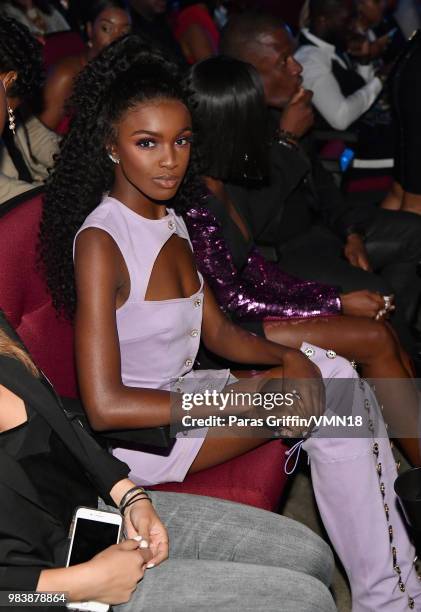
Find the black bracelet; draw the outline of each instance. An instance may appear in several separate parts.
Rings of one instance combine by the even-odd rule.
[[[142,500],[146,500],[150,502],[152,505],[152,501],[150,497],[146,494],[140,494],[134,496],[128,500],[122,508],[120,512],[123,517],[128,507],[129,507],[138,501]]]
[[[141,493],[148,495],[147,494],[144,488],[140,486],[134,486],[125,493],[121,499],[119,504],[118,505],[119,512],[122,513],[122,509],[126,503],[132,496],[131,494],[136,492]]]

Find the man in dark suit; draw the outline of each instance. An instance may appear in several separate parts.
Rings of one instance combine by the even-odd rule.
[[[261,76],[268,106],[277,112],[277,136],[271,151],[271,176],[268,184],[258,190],[233,186],[236,198],[248,220],[257,241],[276,246],[283,269],[300,277],[340,286],[345,293],[366,289],[385,295],[394,294],[396,305],[393,323],[407,349],[414,353],[415,349],[413,337],[409,329],[417,313],[421,289],[421,282],[415,270],[421,258],[421,218],[411,214],[377,209],[373,206],[351,206],[345,201],[332,176],[323,168],[312,150],[311,144],[302,140],[314,123],[311,103],[312,93],[302,88],[301,66],[293,56],[295,46],[288,29],[271,16],[261,13],[246,13],[231,20],[222,36],[221,52],[253,64]],[[369,311],[368,304],[355,304],[359,314]]]

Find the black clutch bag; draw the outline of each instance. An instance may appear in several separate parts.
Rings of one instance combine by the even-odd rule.
[[[67,398],[61,397],[62,404],[69,418],[75,418],[79,420],[85,429],[89,431],[101,445],[109,448],[120,447],[152,453],[167,456],[169,455],[176,441],[175,437],[170,437],[170,426],[162,426],[151,428],[145,428],[122,430],[115,430],[98,433],[93,431],[89,424],[85,411],[79,399]]]

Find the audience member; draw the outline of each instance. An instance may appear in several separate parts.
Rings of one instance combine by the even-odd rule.
[[[91,0],[87,2],[83,0],[50,0],[50,2],[63,16],[69,25],[71,30],[76,31],[82,31],[83,27],[86,22],[85,13],[85,9],[91,4]]]
[[[392,485],[397,471],[374,395],[346,361],[317,347],[303,345],[309,356],[242,331],[225,318],[195,267],[186,229],[178,213],[195,198],[194,163],[185,179],[190,153],[191,119],[174,65],[153,54],[132,37],[114,43],[82,71],[74,95],[75,118],[65,139],[47,190],[41,229],[41,253],[46,267],[47,279],[56,307],[72,316],[76,303],[71,262],[72,241],[75,235],[75,274],[77,290],[76,351],[81,392],[93,424],[99,429],[161,425],[170,422],[170,388],[179,393],[223,388],[231,380],[229,371],[206,372],[192,370],[201,335],[209,349],[228,359],[244,363],[279,364],[268,376],[281,378],[284,390],[294,379],[292,390],[300,414],[323,409],[323,393],[317,367],[329,381],[338,376],[352,383],[339,393],[336,384],[325,384],[327,410],[335,413],[346,405],[366,422],[366,438],[335,437],[312,434],[303,445],[311,459],[313,483],[321,513],[332,541],[351,578],[355,607],[402,611],[421,597],[421,590],[412,567],[413,551],[396,508]],[[127,458],[136,481],[182,480],[187,471],[196,471],[223,461],[265,442],[256,438],[194,438],[189,435],[178,438],[168,457],[121,448],[114,453]],[[402,557],[399,562],[406,584],[397,578],[387,532],[393,521],[393,542]],[[379,426],[374,437],[369,432],[368,412]],[[266,375],[248,381],[259,386]],[[382,462],[382,481],[376,468],[377,460]]]
[[[174,35],[180,45],[187,62],[193,64],[217,53],[219,45],[219,32],[212,17],[213,3],[209,2],[208,4],[194,0],[182,0],[179,8],[171,18],[172,26]]]
[[[276,609],[281,601],[283,610],[332,611],[336,609],[328,589],[332,573],[332,557],[328,546],[307,528],[287,518],[252,508],[210,498],[159,492],[146,493],[127,478],[129,468],[100,448],[76,419],[70,419],[50,384],[37,368],[1,314],[0,323],[0,526],[2,537],[0,552],[0,587],[4,592],[17,590],[65,592],[70,601],[94,600],[117,606],[118,612],[137,612],[142,609],[164,610],[170,593],[172,611],[219,609],[237,612],[238,607],[258,609],[262,599],[269,608]],[[126,509],[120,505],[127,539],[105,550],[86,562],[65,568],[69,528],[76,506],[96,507],[99,495],[102,499],[100,509],[115,512],[125,497]],[[38,605],[36,609],[47,612],[49,608]],[[166,562],[170,537],[170,558]]]
[[[169,26],[166,15],[167,5],[167,0],[129,0],[129,4],[132,22],[132,28],[134,33],[138,35],[146,41],[150,41],[153,45],[158,48],[167,56],[179,63],[184,63],[184,57],[181,49],[174,37]]]
[[[380,22],[372,28],[377,39],[381,39],[386,36],[390,39],[382,55],[382,61],[387,68],[386,72],[388,72],[389,68],[400,54],[402,51],[408,38],[400,26],[399,22],[395,19],[394,12],[398,3],[397,0],[389,0],[385,2],[385,9],[382,21]],[[388,92],[388,88],[386,88],[386,92]]]
[[[397,126],[397,139],[395,157],[395,182],[391,191],[383,202],[383,207],[394,210],[400,210],[421,215],[421,181],[419,169],[419,136],[421,132],[421,115],[420,111],[421,95],[421,33],[419,29],[416,34],[407,44],[406,48],[395,69],[392,87],[394,107]]]
[[[303,66],[304,86],[313,92],[313,104],[327,125],[337,130],[345,130],[356,123],[373,104],[382,89],[382,82],[376,77],[372,64],[358,64],[355,70],[347,51],[348,47],[351,22],[351,12],[346,3],[341,0],[310,0],[309,28],[302,28],[299,41],[300,46],[295,56],[297,61]],[[376,140],[370,141],[361,130],[358,152],[360,156],[375,156],[379,151]],[[381,142],[383,155],[377,157],[388,157],[385,153],[385,143]]]
[[[71,94],[75,79],[84,66],[104,48],[118,38],[128,33],[131,25],[130,19],[125,0],[94,0],[91,4],[86,23],[86,32],[88,39],[86,50],[79,55],[68,57],[62,60],[52,69],[45,84],[44,97],[44,108],[40,116],[43,123],[48,127],[61,133],[67,130],[66,112],[72,112],[66,108],[66,104]]]
[[[1,10],[7,15],[19,21],[28,28],[35,36],[43,38],[47,34],[55,32],[68,30],[69,26],[62,14],[47,0],[9,0],[3,3]]]
[[[396,310],[392,322],[404,346],[415,357],[416,347],[409,327],[416,316],[421,287],[416,268],[421,257],[419,236],[421,229],[416,219],[407,213],[378,210],[370,206],[351,206],[345,202],[332,177],[313,154],[308,154],[300,143],[302,137],[312,125],[311,92],[301,89],[301,67],[293,56],[294,46],[288,31],[269,15],[252,13],[236,17],[227,27],[221,41],[222,52],[255,65],[262,79],[268,106],[283,111],[278,123],[278,146],[272,146],[271,179],[266,189],[245,190],[241,187],[234,187],[236,202],[249,222],[254,238],[259,242],[277,245],[282,269],[299,277],[339,286],[345,293],[366,289],[386,295],[395,294]]]
[[[411,375],[411,365],[388,326],[357,315],[375,316],[379,308],[387,314],[383,297],[369,292],[358,292],[340,296],[337,288],[297,279],[282,272],[277,264],[266,262],[254,245],[248,225],[237,206],[230,186],[238,182],[247,183],[246,177],[261,172],[263,180],[268,148],[262,136],[267,128],[267,114],[263,92],[258,75],[252,67],[237,60],[223,56],[197,64],[190,72],[187,82],[193,114],[193,123],[204,182],[204,196],[185,213],[186,220],[198,267],[205,277],[223,310],[233,316],[238,325],[274,342],[299,349],[303,342],[332,349],[342,356],[357,361],[365,378],[374,379],[391,378],[395,380],[396,394],[392,397],[389,384],[384,388],[380,379],[376,385],[377,396],[384,407],[388,422],[392,424],[397,407],[406,395],[408,404],[418,405],[418,394],[413,392],[413,384],[407,380]],[[420,463],[418,440],[402,442],[407,456],[416,464]]]
[[[9,122],[3,130],[0,145],[0,203],[4,203],[11,198],[41,185],[48,175],[48,169],[52,164],[54,154],[58,147],[58,136],[48,129],[33,115],[28,101],[34,97],[42,82],[42,63],[40,45],[25,26],[12,18],[0,18],[0,78],[6,90]]]
[[[356,31],[363,37],[364,42],[358,52],[358,56],[367,61],[371,61],[382,56],[390,44],[393,37],[392,33],[377,37],[374,28],[382,23],[386,6],[385,5],[385,0],[355,0],[357,15],[355,23]]]
[[[174,65],[144,50],[137,38],[133,37],[121,41],[88,65],[80,76],[73,101],[77,112],[48,185],[44,206],[40,246],[47,273],[47,280],[57,308],[72,317],[76,306],[72,257],[72,244],[77,232],[91,223],[100,229],[81,231],[75,243],[75,267],[79,299],[75,330],[80,384],[92,422],[99,428],[108,427],[110,420],[128,420],[131,428],[136,418],[151,420],[153,426],[169,422],[168,393],[147,392],[130,387],[167,388],[181,377],[176,387],[201,388],[205,382],[220,391],[231,378],[228,369],[213,373],[191,371],[199,347],[204,288],[194,266],[183,221],[172,211],[166,216],[164,204],[159,208],[149,200],[153,196],[160,202],[174,198],[182,181],[189,159],[191,132],[191,123]],[[320,392],[319,372],[301,352],[279,347],[244,333],[225,319],[214,301],[210,298],[206,339],[215,350],[248,363],[283,364],[283,369],[292,378],[297,370],[304,370],[315,383],[315,408]],[[116,301],[127,302],[126,288],[140,296],[136,308],[145,309],[145,317],[152,317],[144,328],[146,320],[134,311],[129,312],[139,323],[125,328],[125,308],[118,308],[116,321],[115,300],[108,292],[114,280],[91,284],[92,293],[82,288],[93,269],[84,264],[85,253],[105,238],[106,242],[101,258],[95,265],[104,266],[106,257],[119,258],[121,248],[124,255],[121,271],[125,277],[124,286]],[[122,122],[131,117],[145,130],[159,132],[159,137],[137,136],[135,149],[144,152],[138,156],[147,163],[147,152],[168,138],[163,126],[172,134],[178,125],[173,145],[177,159],[174,165],[165,159],[160,162],[160,175],[149,184],[148,176],[158,169],[136,168],[135,186],[130,187],[132,176],[126,178],[126,163],[117,163],[126,145],[123,136],[130,126]],[[162,257],[147,287],[149,272],[137,259],[137,255],[124,248],[125,237],[116,234],[117,228],[109,228],[116,241],[109,238],[105,225],[93,219],[97,205],[107,190],[110,195],[98,209],[112,207],[111,215],[129,215],[131,232],[139,232],[136,243],[148,245],[148,218],[156,221],[150,228],[162,226],[166,230],[142,254],[152,265],[157,254],[156,248],[161,241]],[[169,457],[145,457],[152,465],[148,478],[182,480],[201,447],[204,440],[197,437],[178,441]],[[114,387],[119,402],[128,400],[127,411],[116,409],[99,399],[85,376],[96,361],[85,364],[85,358],[104,340],[103,331],[110,343],[106,361],[100,369],[97,390],[102,397],[105,379],[116,382],[114,375],[123,376],[127,387]],[[222,446],[220,441],[208,440],[198,464],[203,468],[258,446],[263,440],[238,439]],[[73,174],[71,190],[83,188],[84,197],[77,196],[78,205],[73,236],[69,231],[65,242],[50,228],[69,214],[56,200],[63,202],[63,186],[69,171]],[[99,290],[106,291],[97,334],[85,333],[94,294]],[[161,337],[169,319],[174,335],[167,339],[172,348],[165,362],[159,354]],[[90,162],[90,168],[81,163],[83,156],[90,156],[97,140],[103,136],[105,149]],[[51,267],[52,258],[63,257],[65,285],[57,285],[57,271]],[[180,203],[194,197],[194,184],[187,178],[179,195]],[[79,156],[81,129],[91,143]],[[130,408],[140,402],[145,407],[151,400],[147,415]],[[112,136],[118,125],[122,139],[122,151]],[[95,91],[93,96],[92,84],[99,74],[103,76]],[[127,112],[136,103],[139,108],[139,117]],[[168,258],[178,264],[168,276]],[[115,359],[117,353],[122,355],[121,370]],[[152,193],[148,198],[139,195],[142,189]],[[124,260],[129,265],[130,277],[126,277]],[[80,183],[78,172],[89,172]],[[150,103],[162,98],[168,105]],[[133,342],[126,342],[125,334],[133,335]],[[168,240],[175,233],[185,238]],[[106,330],[109,315],[114,325]],[[64,186],[65,199],[72,197]],[[145,360],[139,359],[140,344]],[[131,204],[139,212],[133,217]],[[145,114],[149,108],[153,115],[150,119]],[[192,297],[183,299],[179,291]],[[185,129],[178,127],[182,119]]]
[[[415,31],[421,27],[421,4],[419,0],[399,0],[394,15],[396,20],[405,37],[409,38]]]

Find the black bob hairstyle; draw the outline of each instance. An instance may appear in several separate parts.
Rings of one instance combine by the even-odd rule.
[[[263,87],[258,74],[254,67],[244,62],[225,56],[217,56],[202,61],[192,67],[185,81],[193,123],[196,151],[199,161],[201,173],[217,179],[238,182],[246,180],[260,180],[268,175],[268,155],[269,145],[268,114],[265,101]]]

